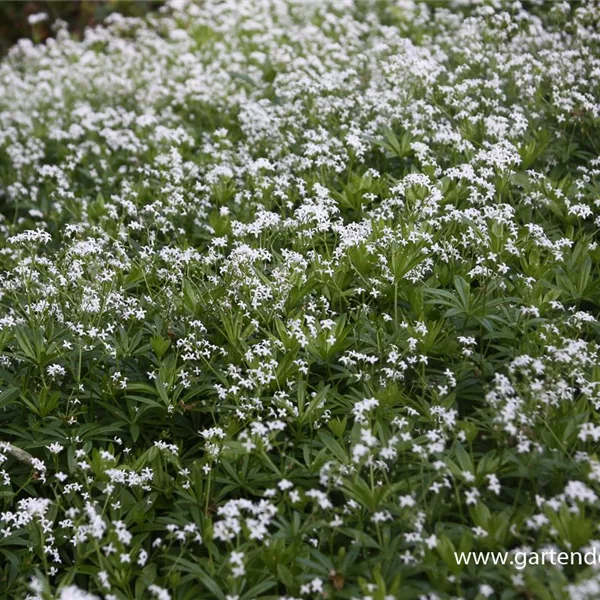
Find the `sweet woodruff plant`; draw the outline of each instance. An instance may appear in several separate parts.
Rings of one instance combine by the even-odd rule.
[[[439,2],[335,0],[207,0],[196,3],[173,1],[140,19],[113,15],[78,41],[58,22],[55,36],[40,44],[22,39],[0,63],[0,598],[42,600],[465,599],[596,600],[600,595],[600,577],[594,565],[457,564],[455,552],[587,552],[600,545],[600,373],[598,352],[600,296],[598,229],[600,222],[600,5],[596,2]]]

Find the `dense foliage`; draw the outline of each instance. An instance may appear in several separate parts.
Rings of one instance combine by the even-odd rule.
[[[207,0],[197,4],[175,1],[143,18],[111,17],[76,42],[63,27],[43,45],[23,40],[0,63],[0,584],[2,598],[79,600],[329,598],[368,600],[476,598],[593,600],[600,597],[600,571],[593,566],[458,565],[455,550],[526,551],[600,549],[600,369],[598,345],[600,185],[600,3],[553,3],[524,7],[517,2],[447,3],[275,0]]]

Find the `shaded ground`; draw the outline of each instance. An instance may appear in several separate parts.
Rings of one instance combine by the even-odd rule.
[[[80,35],[86,27],[100,23],[108,15],[113,12],[119,12],[127,16],[140,16],[151,10],[158,8],[164,2],[160,0],[90,0],[26,1],[7,0],[0,3],[0,53],[4,53],[15,43],[20,39],[25,37],[41,41],[53,35],[50,25],[57,17],[69,23],[69,28],[75,35]],[[28,23],[28,16],[46,12],[50,18],[33,26]]]

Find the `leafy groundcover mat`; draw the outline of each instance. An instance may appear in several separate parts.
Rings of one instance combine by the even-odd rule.
[[[112,15],[77,41],[60,21],[52,24],[56,36],[39,45],[23,39],[0,61],[0,596],[5,599],[52,600],[456,599],[593,600],[600,598],[600,364],[598,350],[600,183],[600,5],[596,2],[440,2],[333,0],[209,0],[193,3],[173,0],[142,19]],[[31,16],[33,29],[47,17]]]

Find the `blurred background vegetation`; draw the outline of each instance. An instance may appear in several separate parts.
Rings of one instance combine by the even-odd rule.
[[[53,34],[50,24],[58,17],[69,24],[69,30],[76,36],[80,36],[85,28],[102,22],[105,17],[113,12],[119,12],[127,16],[141,16],[150,10],[155,10],[163,4],[163,0],[20,0],[0,0],[0,53],[4,54],[18,39],[26,37],[42,41]],[[48,21],[41,22],[33,26],[28,23],[28,16],[39,13],[47,13],[49,17]]]
[[[55,19],[60,18],[68,23],[70,32],[76,37],[80,37],[86,27],[98,24],[111,13],[118,12],[127,16],[142,16],[150,10],[157,10],[166,0],[0,0],[0,56],[4,53],[21,38],[30,38],[38,42],[54,35],[51,26]],[[522,0],[523,7],[544,19],[548,18],[549,10],[555,4],[555,0]],[[50,18],[33,26],[28,23],[28,16],[46,12]],[[448,0],[420,0],[433,6],[448,8]],[[572,10],[582,5],[582,0],[568,0]],[[385,4],[386,0],[367,0],[367,4]],[[477,3],[468,4],[463,5],[462,10],[474,9]]]

